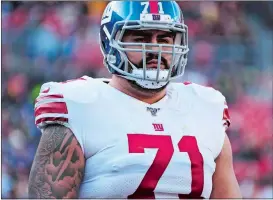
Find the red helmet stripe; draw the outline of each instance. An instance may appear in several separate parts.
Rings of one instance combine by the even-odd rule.
[[[158,1],[156,0],[150,0],[149,3],[150,9],[150,13],[157,14],[159,13],[158,8]]]

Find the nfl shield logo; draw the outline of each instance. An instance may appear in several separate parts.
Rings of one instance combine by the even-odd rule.
[[[161,109],[159,108],[157,108],[147,107],[147,111],[150,111],[152,115],[152,116],[156,116],[157,112]]]

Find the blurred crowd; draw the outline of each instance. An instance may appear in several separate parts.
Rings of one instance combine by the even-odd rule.
[[[185,21],[189,28],[189,42],[190,48],[189,59],[185,74],[180,81],[190,81],[205,85],[212,86],[220,91],[226,96],[232,121],[231,126],[228,130],[234,153],[234,166],[244,198],[261,198],[272,197],[273,178],[272,161],[272,84],[273,52],[272,48],[273,22],[273,3],[264,1],[260,2],[179,2],[184,13]],[[28,175],[41,134],[34,124],[34,117],[33,110],[34,102],[42,83],[50,81],[63,81],[85,75],[93,77],[110,77],[102,62],[102,56],[99,49],[99,25],[102,12],[107,2],[15,2],[2,2],[2,39],[1,43],[2,55],[2,166],[2,198],[27,198]]]

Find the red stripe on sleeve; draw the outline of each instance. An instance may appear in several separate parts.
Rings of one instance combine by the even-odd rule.
[[[41,123],[44,122],[68,122],[68,119],[67,118],[59,117],[54,117],[56,118],[52,117],[44,117],[46,118],[41,118],[37,120],[35,124],[36,124],[36,125]]]
[[[150,0],[149,3],[150,9],[150,13],[154,14],[158,14],[159,13],[158,6],[158,1],[152,1]]]
[[[51,88],[47,88],[47,89],[42,91],[41,93],[48,93],[50,89]]]
[[[227,108],[225,108],[223,112],[223,120],[227,121],[225,122],[225,126],[226,125],[229,127],[231,123],[230,122],[230,116]]]
[[[223,119],[226,120],[230,120],[230,118],[229,113],[227,108],[225,108],[223,114]]]
[[[68,112],[66,104],[63,102],[51,102],[53,103],[49,103],[43,104],[35,109],[35,117],[36,117],[42,114],[52,113],[59,114],[67,114]]]
[[[35,104],[36,103],[42,100],[47,99],[52,99],[50,98],[54,99],[59,98],[63,98],[63,95],[59,94],[55,94],[53,95],[47,95],[39,97],[35,100]]]

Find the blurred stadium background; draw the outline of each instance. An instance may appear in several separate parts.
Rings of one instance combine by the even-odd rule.
[[[185,76],[182,81],[187,80],[205,85],[209,85],[218,89],[226,96],[229,107],[232,123],[228,133],[233,147],[235,171],[244,197],[249,198],[272,198],[273,177],[272,164],[272,87],[273,49],[272,45],[273,33],[273,2],[179,2],[184,13],[186,23],[189,27],[190,54]],[[27,198],[28,175],[40,137],[40,131],[34,126],[33,103],[42,83],[49,81],[62,81],[85,75],[96,77],[110,77],[102,63],[102,57],[99,47],[99,27],[101,14],[107,2],[96,2],[2,2],[2,36],[1,40],[2,56],[2,133],[2,198]]]

